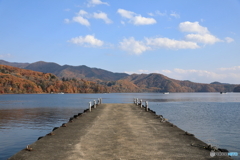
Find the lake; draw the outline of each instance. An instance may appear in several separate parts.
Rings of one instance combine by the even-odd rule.
[[[102,98],[103,103],[133,103],[133,98],[138,98],[149,102],[149,107],[160,115],[162,115],[180,128],[193,134],[199,139],[207,143],[218,147],[227,149],[231,152],[236,152],[240,153],[240,93],[230,93],[226,94],[214,93],[172,93],[168,94],[154,93],[111,93],[109,94],[22,94],[0,95],[0,160],[4,160],[10,157],[14,154],[23,149],[28,145],[36,141],[38,137],[43,136],[50,132],[55,127],[59,127],[62,123],[66,123],[72,116],[88,108],[89,102],[97,99],[98,98]],[[236,159],[240,159],[240,156],[232,158]]]

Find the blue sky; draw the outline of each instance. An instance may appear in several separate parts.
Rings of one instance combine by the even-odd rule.
[[[76,66],[81,65],[105,69],[114,72],[139,73],[160,73],[174,79],[185,80],[190,80],[194,82],[209,83],[216,81],[227,83],[231,83],[240,84],[240,0],[211,0],[207,1],[197,0],[186,0],[182,1],[176,0],[141,0],[135,1],[123,0],[119,1],[113,0],[44,0],[38,1],[20,0],[0,0],[0,59],[12,62],[28,62],[30,63],[38,61],[55,62],[61,65],[67,64]]]

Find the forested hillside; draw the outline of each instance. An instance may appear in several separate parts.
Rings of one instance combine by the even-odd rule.
[[[45,73],[28,70],[9,66],[1,65],[0,66],[0,93],[52,93],[50,92],[57,93],[61,92],[68,93],[89,93],[108,92],[106,87],[102,85],[97,83],[84,80],[77,80],[74,78],[59,79],[58,77],[53,74],[49,73]]]
[[[68,93],[98,93],[121,92],[231,92],[233,91],[238,92],[240,88],[235,85],[219,83],[206,84],[200,83],[196,83],[189,81],[182,81],[169,78],[161,74],[154,73],[150,74],[134,74],[127,76],[121,73],[117,74],[107,71],[99,69],[94,70],[87,67],[87,69],[79,74],[79,69],[71,72],[64,70],[68,73],[62,75],[67,75],[67,77],[58,77],[54,74],[50,73],[46,73],[24,69],[5,65],[0,65],[0,93],[57,93],[61,92]],[[41,69],[47,71],[53,71],[60,66],[56,64],[47,63],[43,62],[45,67]],[[91,75],[94,81],[90,81],[89,78]],[[81,75],[84,78],[76,77],[76,75]],[[101,79],[93,78],[97,76],[97,77]],[[123,77],[122,80],[118,78]],[[112,80],[116,78],[118,80]]]

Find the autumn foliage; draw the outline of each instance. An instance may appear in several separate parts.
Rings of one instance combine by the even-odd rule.
[[[239,87],[237,85],[223,84],[210,84],[196,83],[188,81],[182,81],[169,78],[163,75],[154,73],[152,74],[133,74],[118,80],[112,80],[113,78],[106,80],[96,78],[92,81],[73,76],[74,77],[62,77],[60,78],[55,75],[51,73],[46,73],[24,69],[19,68],[5,65],[0,65],[0,93],[4,94],[5,93],[58,93],[62,92],[67,93],[98,93],[121,92],[226,92],[239,91]],[[98,77],[104,76],[106,74],[102,73],[103,74],[98,73]],[[108,71],[105,79],[109,74]]]
[[[83,80],[77,80],[74,78],[68,78],[64,81],[53,74],[49,73],[45,73],[28,70],[10,66],[2,65],[0,65],[0,93],[53,93],[57,93],[61,92],[68,93],[97,93],[108,92],[107,87],[105,87],[100,84],[98,84],[94,82]]]

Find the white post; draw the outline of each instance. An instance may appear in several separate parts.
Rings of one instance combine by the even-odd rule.
[[[100,99],[98,97],[97,104],[98,106],[100,103]]]
[[[148,111],[148,101],[145,102],[146,107],[146,111]]]
[[[136,105],[138,105],[138,97],[136,100]]]
[[[140,106],[142,109],[142,98],[140,101]]]
[[[96,100],[94,100],[94,108],[96,108]]]
[[[91,102],[89,102],[89,110],[91,113]]]

